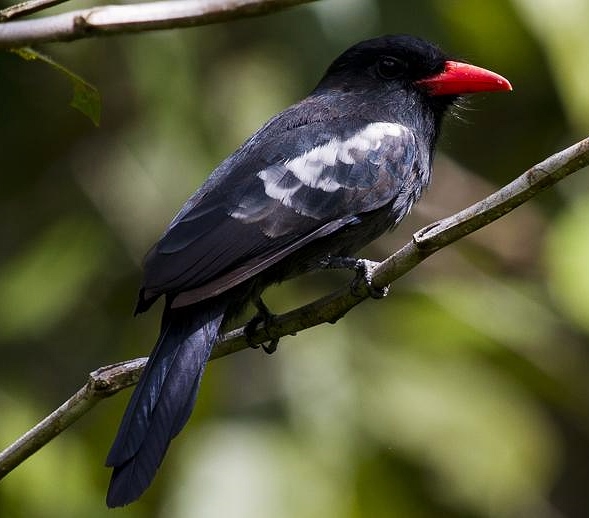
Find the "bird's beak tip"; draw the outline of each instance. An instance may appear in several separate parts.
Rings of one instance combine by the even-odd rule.
[[[500,91],[513,91],[511,83],[506,78],[492,71],[466,63],[453,61],[446,61],[444,71],[431,77],[418,81],[418,84],[425,86],[431,95],[437,96],[444,95],[458,95],[481,92]]]

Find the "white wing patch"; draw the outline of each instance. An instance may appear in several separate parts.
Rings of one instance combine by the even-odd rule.
[[[324,145],[316,147],[303,154],[285,162],[282,167],[271,167],[260,171],[257,175],[264,183],[265,192],[269,197],[278,201],[285,206],[291,206],[294,194],[304,185],[311,188],[319,189],[325,192],[334,192],[343,186],[331,177],[321,177],[325,167],[333,167],[338,161],[348,165],[356,163],[353,154],[360,152],[365,153],[379,149],[385,137],[398,137],[405,131],[404,127],[396,123],[378,122],[369,124],[353,136],[343,141],[338,138],[334,138]],[[300,181],[287,186],[281,186],[289,172]],[[231,214],[239,219],[239,212]]]

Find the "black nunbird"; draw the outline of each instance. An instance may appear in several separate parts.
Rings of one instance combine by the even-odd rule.
[[[222,326],[253,300],[261,309],[260,293],[269,285],[320,267],[331,257],[348,256],[400,222],[429,183],[432,156],[443,115],[462,93],[511,89],[507,80],[489,71],[450,59],[436,46],[418,38],[402,35],[381,37],[356,44],[337,58],[309,96],[271,119],[213,172],[203,186],[187,201],[156,245],[147,254],[136,313],[144,312],[163,294],[166,300],[159,338],[131,399],[106,463],[114,468],[107,498],[108,507],[121,506],[136,500],[150,484],[171,441],[185,425],[192,410],[205,365]]]

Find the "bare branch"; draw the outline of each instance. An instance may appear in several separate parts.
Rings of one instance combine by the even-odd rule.
[[[0,479],[51,440],[76,421],[89,410],[100,400],[138,382],[139,376],[146,362],[146,358],[142,358],[100,368],[89,375],[88,382],[70,398],[57,409],[22,436],[10,446],[0,453]]]
[[[265,14],[296,5],[310,2],[316,0],[167,0],[156,2],[102,6],[29,20],[21,20],[0,24],[0,48],[11,48],[47,42],[69,41],[96,36],[176,28],[218,23],[245,17]]]
[[[555,184],[567,176],[589,165],[589,137],[548,158],[530,169],[512,182],[481,201],[445,219],[436,222],[415,233],[412,240],[380,264],[374,272],[373,283],[376,288],[382,288],[406,273],[435,252],[498,219],[542,191]],[[0,479],[84,414],[100,400],[136,383],[146,362],[146,357],[101,368],[91,374],[86,385],[60,407],[0,454]],[[258,327],[251,341],[256,344],[284,336],[327,322],[334,323],[351,309],[369,296],[367,286],[361,286],[357,291],[346,286],[310,304],[276,317],[268,327]],[[214,348],[211,359],[221,357],[249,347],[242,327],[225,334]]]
[[[66,2],[68,0],[29,0],[12,5],[0,10],[0,22],[3,22],[32,14],[59,4]]]
[[[585,139],[537,164],[510,183],[484,199],[449,217],[438,221],[420,230],[413,235],[413,239],[384,261],[374,270],[372,282],[375,288],[383,288],[405,274],[435,252],[459,239],[468,235],[498,219],[544,190],[571,174],[589,165],[589,138]],[[360,302],[369,297],[368,289],[364,286],[361,290],[353,290],[348,286],[310,304],[276,317],[268,327],[258,328],[252,340],[256,344],[275,338],[295,334],[299,331],[327,322],[334,323]],[[248,347],[243,327],[226,334],[214,350],[211,358],[221,357]]]

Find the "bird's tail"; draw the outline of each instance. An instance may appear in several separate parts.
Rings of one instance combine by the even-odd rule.
[[[204,368],[217,337],[227,305],[223,300],[207,304],[176,309],[166,308],[163,315],[160,336],[128,405],[116,437],[106,460],[106,465],[114,468],[107,495],[107,506],[112,507],[125,505],[135,500],[147,489],[161,463],[170,442],[180,431],[186,423],[192,411]]]

